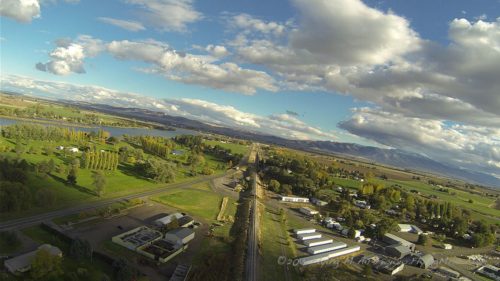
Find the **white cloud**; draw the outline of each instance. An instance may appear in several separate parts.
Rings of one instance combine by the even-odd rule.
[[[187,25],[198,21],[202,19],[202,14],[193,7],[193,0],[127,0],[128,3],[139,6],[142,10],[142,15],[149,24],[163,31],[172,31],[183,32],[187,31]]]
[[[81,101],[121,107],[132,107],[143,108],[160,111],[170,115],[181,116],[219,126],[224,126],[288,138],[307,139],[330,139],[335,137],[332,133],[323,132],[320,128],[311,126],[295,117],[286,114],[266,116],[258,115],[242,111],[230,105],[222,105],[199,99],[157,99],[132,93],[122,92],[94,85],[80,85],[61,82],[39,80],[15,75],[5,75],[0,77],[0,84],[3,90],[13,90],[28,94],[35,94],[75,101]]]
[[[407,150],[426,155],[433,159],[478,171],[490,173],[500,178],[500,148],[500,129],[483,127],[458,125],[448,127],[443,121],[407,117],[403,115],[366,108],[354,110],[354,115],[348,120],[340,123],[340,127],[354,134],[377,142],[390,147]]]
[[[362,1],[356,0],[293,0],[299,11],[299,27],[290,33],[290,42],[293,48],[304,50],[321,57],[324,61],[346,65],[365,65],[382,64],[395,59],[419,47],[419,39],[417,34],[411,29],[407,20],[392,13],[385,13],[367,6]]]
[[[101,52],[103,48],[102,41],[88,36],[82,35],[74,42],[66,40],[60,40],[56,41],[57,47],[49,55],[51,59],[45,63],[40,62],[36,64],[36,68],[41,71],[49,72],[58,75],[68,75],[74,73],[85,73],[84,65],[83,65],[85,57],[92,57]]]
[[[213,45],[211,44],[206,46],[205,50],[209,53],[218,58],[221,58],[226,56],[229,55],[229,52],[226,47],[219,45]]]
[[[269,34],[277,36],[283,35],[286,27],[284,24],[273,21],[267,22],[247,14],[239,14],[237,15],[231,16],[228,23],[236,28],[241,29],[246,33],[257,32],[264,34]]]
[[[242,68],[233,62],[219,62],[219,57],[203,55],[195,55],[174,50],[165,43],[153,40],[137,41],[131,41],[125,40],[106,43],[88,36],[79,36],[75,42],[61,41],[56,49],[50,53],[51,60],[46,63],[40,63],[36,64],[37,69],[50,72],[59,75],[67,75],[71,73],[84,73],[83,60],[87,57],[93,57],[104,50],[116,58],[122,60],[128,60],[141,61],[149,64],[149,67],[141,69],[143,72],[159,74],[170,80],[177,81],[187,84],[194,84],[235,93],[253,94],[259,89],[270,91],[274,91],[278,89],[273,78],[265,72]],[[225,48],[220,46],[208,46],[208,51],[220,55],[224,53]]]
[[[128,20],[124,20],[106,17],[99,17],[98,19],[103,22],[109,24],[116,26],[129,31],[135,32],[143,30],[145,30],[145,28],[142,23],[135,21]]]
[[[0,3],[0,15],[4,17],[8,17],[13,19],[17,21],[26,23],[30,22],[34,19],[40,17],[40,4],[38,0],[2,0]]]

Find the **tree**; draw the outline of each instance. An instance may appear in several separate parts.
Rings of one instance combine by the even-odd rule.
[[[279,192],[280,190],[280,182],[274,179],[271,179],[268,186],[271,191],[275,192]]]
[[[53,255],[48,251],[44,249],[39,249],[36,254],[32,261],[30,274],[35,280],[39,280],[43,278],[48,278],[46,279],[52,278],[56,279],[59,276],[63,274],[62,270],[61,265],[62,258],[59,256]]]
[[[17,143],[16,141],[15,151],[17,156],[20,157],[25,151],[25,147],[19,140]]]
[[[54,152],[54,148],[52,146],[48,145],[46,146],[44,146],[43,149],[44,153],[48,156],[52,155]]]
[[[112,266],[115,279],[119,281],[128,281],[133,279],[135,275],[135,273],[132,268],[127,263],[122,257],[114,262]]]
[[[417,243],[421,245],[427,246],[430,245],[431,242],[428,236],[423,234],[421,234],[418,236],[418,240]]]
[[[95,186],[97,195],[100,197],[101,197],[104,192],[105,187],[107,183],[107,180],[103,172],[101,171],[95,171],[92,173],[93,185]]]
[[[74,165],[70,165],[69,170],[67,177],[67,180],[68,184],[75,186],[77,182],[77,169]]]
[[[93,258],[92,257],[93,250],[91,244],[86,240],[82,240],[78,238],[72,241],[70,248],[70,256],[71,256],[78,260],[89,259]]]

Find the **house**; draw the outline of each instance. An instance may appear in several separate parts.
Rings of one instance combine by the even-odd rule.
[[[375,267],[376,270],[387,274],[391,275],[391,276],[396,274],[404,269],[404,264],[402,263],[398,263],[382,261],[383,262],[378,263]]]
[[[302,207],[298,210],[302,213],[308,216],[313,216],[317,214],[319,214],[319,212],[308,207]]]
[[[306,234],[299,234],[298,233],[297,238],[303,241],[306,240],[317,239],[322,237],[322,234],[320,233],[310,233]]]
[[[423,231],[418,227],[414,225],[406,224],[398,224],[399,232],[407,232],[415,233],[419,235],[423,233]]]
[[[78,153],[79,151],[79,149],[75,147],[72,147],[68,148],[68,151],[74,153]]]
[[[426,254],[417,258],[416,265],[419,267],[425,269],[429,268],[434,262],[435,261],[433,256],[430,254]]]
[[[390,233],[386,233],[385,235],[384,233],[383,240],[384,242],[390,245],[401,245],[406,247],[413,251],[415,250],[415,244],[408,241]]]
[[[325,206],[329,203],[328,202],[320,200],[316,198],[312,198],[311,201],[314,205],[321,206]]]
[[[295,228],[294,233],[298,235],[299,234],[306,234],[315,233],[316,231],[317,230],[313,228],[309,228],[307,229],[296,229]]]
[[[401,259],[410,254],[411,254],[411,250],[407,247],[403,246],[404,245],[394,244],[396,245],[392,245],[385,248],[385,252],[387,255],[397,259]]]
[[[344,248],[348,247],[346,246],[348,245],[342,242],[337,242],[337,241],[332,243],[311,247],[309,247],[307,251],[311,254],[315,255],[316,254],[325,253],[323,252],[328,252]]]
[[[64,150],[64,146],[58,146],[57,145],[56,150]]]
[[[492,265],[486,264],[478,269],[477,272],[482,275],[492,279],[496,281],[500,281],[500,268],[497,267]]]
[[[154,221],[154,224],[159,227],[162,227],[167,225],[171,223],[171,222],[174,218],[178,220],[184,216],[183,214],[179,213],[174,213],[169,215],[158,219]]]
[[[307,198],[302,197],[286,196],[281,195],[279,196],[281,201],[284,202],[302,203],[309,203],[309,199]]]
[[[371,207],[366,201],[362,200],[354,200],[354,205],[355,205],[360,208],[365,209],[370,209]]]
[[[345,248],[337,250],[319,254],[303,257],[298,259],[298,263],[303,266],[318,263],[324,262],[332,258],[342,256],[356,252],[360,250],[360,246],[353,246],[351,247]]]
[[[177,228],[166,233],[165,236],[165,240],[175,244],[182,245],[184,245],[193,240],[195,236],[195,232],[189,228]]]
[[[444,243],[443,245],[442,243],[442,248],[446,250],[450,250],[454,247],[450,244]]]
[[[26,272],[30,270],[31,268],[32,261],[38,252],[38,251],[43,250],[47,251],[50,255],[62,257],[62,251],[58,247],[47,244],[43,244],[37,248],[37,250],[26,253],[4,261],[4,265],[7,270],[13,274]]]
[[[354,238],[358,238],[360,237],[362,233],[361,230],[354,230]],[[346,228],[341,231],[341,233],[342,235],[347,237],[350,230],[351,229]]]

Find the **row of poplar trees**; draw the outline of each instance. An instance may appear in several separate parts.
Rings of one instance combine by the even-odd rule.
[[[117,169],[119,162],[119,154],[115,152],[91,150],[83,153],[82,158],[82,167],[86,169],[99,170],[107,170],[114,171]]]

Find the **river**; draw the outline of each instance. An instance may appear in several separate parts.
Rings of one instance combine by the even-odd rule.
[[[170,138],[179,135],[199,135],[200,133],[196,131],[185,129],[178,128],[174,131],[140,128],[123,128],[119,127],[99,126],[95,126],[81,127],[77,125],[70,125],[62,123],[57,125],[57,121],[47,122],[46,123],[42,121],[30,122],[26,120],[20,120],[4,118],[0,118],[0,126],[4,126],[19,123],[30,123],[43,125],[48,126],[53,126],[71,128],[82,131],[89,132],[93,131],[97,131],[101,129],[108,132],[113,136],[120,136],[125,134],[131,136],[146,135],[166,137]]]

